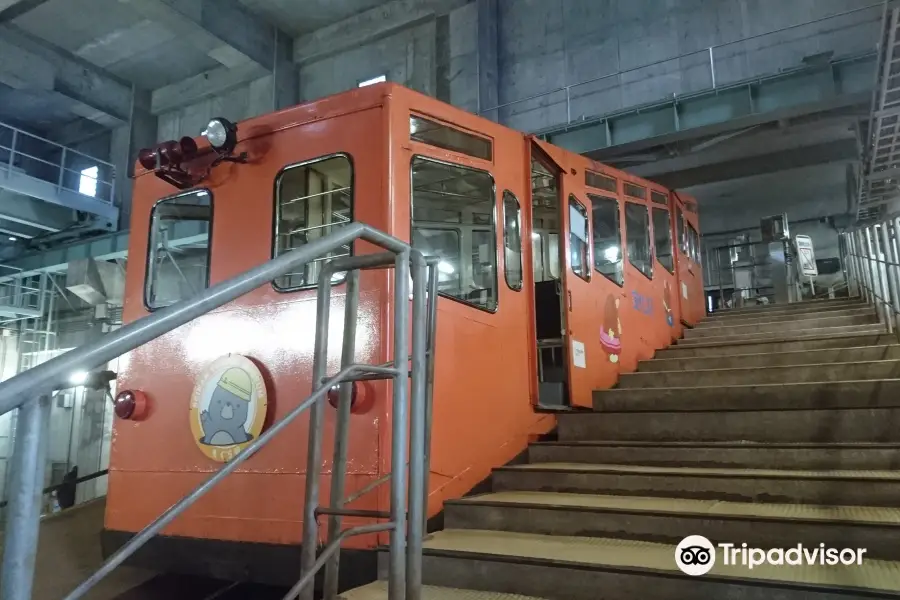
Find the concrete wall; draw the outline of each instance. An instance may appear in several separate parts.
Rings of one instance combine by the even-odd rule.
[[[390,80],[472,111],[476,111],[478,106],[477,27],[477,6],[472,3],[435,18],[414,25],[388,36],[334,55],[301,66],[299,76],[301,101],[308,101],[355,88],[361,81],[383,75]]]
[[[158,140],[178,139],[183,136],[198,136],[212,117],[224,117],[233,121],[238,121],[273,111],[273,91],[272,76],[268,75],[235,87],[219,95],[204,98],[191,104],[158,114]]]
[[[711,87],[708,48],[873,4],[863,0],[666,0],[500,0],[500,104],[506,103],[599,77],[610,76],[602,80],[571,89],[571,120],[599,115],[681,94]],[[800,65],[803,58],[829,49],[839,55],[870,50],[869,22],[881,16],[877,8],[785,32],[713,49],[716,81],[720,85]],[[565,122],[567,118],[565,91],[505,108],[500,113],[501,121],[522,130],[535,130]]]

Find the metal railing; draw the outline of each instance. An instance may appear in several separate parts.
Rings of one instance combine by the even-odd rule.
[[[57,191],[65,190],[87,195],[112,205],[115,198],[115,165],[44,138],[0,122],[0,172],[6,171],[9,178],[16,172],[56,185]],[[96,167],[96,176],[90,171],[85,171]]]
[[[83,597],[90,589],[306,411],[310,415],[300,571],[300,579],[285,597],[312,600],[312,582],[318,570],[328,563],[326,598],[336,597],[338,553],[342,540],[354,535],[390,532],[389,597],[393,600],[420,600],[422,548],[426,515],[430,447],[431,395],[433,384],[437,289],[437,259],[428,259],[406,243],[366,225],[353,223],[204,291],[197,296],[162,309],[82,347],[58,356],[0,384],[0,414],[19,408],[6,532],[0,578],[0,596],[5,600],[28,600],[31,596],[36,558],[51,393],[66,386],[67,375],[78,370],[90,371],[317,258],[356,240],[365,240],[387,251],[382,253],[337,258],[326,265],[318,284],[312,394],[257,438],[209,478],[130,539],[93,574],[65,598],[72,600]],[[352,382],[366,379],[392,380],[390,513],[344,509],[343,500]],[[359,296],[359,269],[394,267],[393,361],[378,366],[354,363],[354,344]],[[326,371],[332,272],[347,271],[344,336],[340,371],[328,377]],[[335,441],[331,504],[326,510],[319,507],[319,483],[322,467],[322,434],[325,396],[334,386],[340,386]],[[342,515],[387,519],[387,522],[340,530]],[[318,514],[329,515],[328,542],[317,557]],[[410,277],[413,285],[410,312]],[[407,442],[409,451],[407,491]],[[406,381],[411,376],[410,394]]]
[[[900,217],[893,217],[875,224],[859,226],[841,234],[841,244],[850,278],[850,289],[875,307],[879,320],[884,324],[888,333],[895,333],[900,340],[900,249],[897,238],[900,233]]]
[[[767,74],[783,72],[803,65],[804,60],[815,55],[830,52],[839,57],[873,52],[884,3],[880,2],[814,20],[751,36],[585,80],[479,110],[479,115],[532,102],[533,106],[516,111],[515,115],[538,110],[547,111],[555,107],[553,122],[544,123],[547,128],[571,124],[671,97],[718,89]],[[847,37],[846,32],[854,28],[860,29],[860,35]],[[645,83],[649,80],[655,80],[652,91]],[[829,36],[829,43],[823,47],[822,38]],[[669,79],[667,90],[661,87]],[[843,36],[833,36],[839,30]],[[675,73],[681,74],[676,78],[670,77]]]

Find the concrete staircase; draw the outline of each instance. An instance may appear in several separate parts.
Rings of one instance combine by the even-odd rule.
[[[709,318],[673,347],[640,365],[638,372],[622,376],[618,388],[595,392],[593,412],[560,415],[557,441],[536,443],[529,448],[527,463],[497,468],[492,478],[492,491],[446,504],[444,529],[426,539],[423,569],[426,599],[676,600],[766,600],[900,598],[900,345],[878,325],[871,308],[854,300],[835,300],[727,311]],[[758,548],[866,548],[862,565],[747,566],[724,563],[721,548],[711,573],[695,577],[682,573],[675,563],[676,545],[688,535]],[[347,600],[386,599],[384,581],[344,594]]]

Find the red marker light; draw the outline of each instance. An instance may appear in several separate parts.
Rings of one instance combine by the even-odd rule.
[[[117,394],[113,401],[115,414],[119,418],[125,420],[140,420],[146,415],[148,404],[146,395],[142,392],[135,390],[123,390]]]

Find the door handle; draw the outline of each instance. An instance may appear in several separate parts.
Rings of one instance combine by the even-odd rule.
[[[568,311],[572,313],[572,297],[571,290],[567,290]]]

